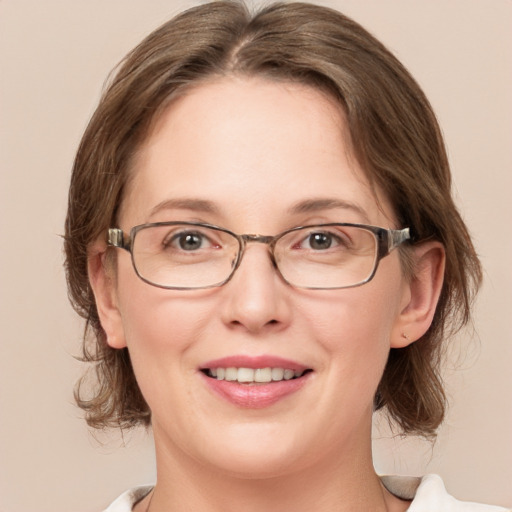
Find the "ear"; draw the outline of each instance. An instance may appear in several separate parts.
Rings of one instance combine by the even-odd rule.
[[[88,258],[88,270],[89,280],[94,294],[100,322],[106,334],[108,346],[118,349],[126,347],[126,343],[122,318],[118,306],[114,265],[107,260],[106,247],[97,244],[90,252]]]
[[[394,326],[391,338],[391,348],[402,348],[412,343],[425,334],[432,322],[443,285],[445,264],[445,251],[443,245],[436,241],[428,241],[413,248],[413,255],[414,263],[413,274],[405,286],[399,315]]]

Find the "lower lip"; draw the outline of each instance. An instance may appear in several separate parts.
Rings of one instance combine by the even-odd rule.
[[[219,380],[205,376],[202,372],[201,374],[209,388],[218,395],[229,402],[239,407],[251,409],[261,409],[272,405],[301,389],[309,379],[310,373],[298,378],[262,384],[241,384],[236,381]]]

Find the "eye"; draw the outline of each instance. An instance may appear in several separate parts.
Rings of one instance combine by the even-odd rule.
[[[326,251],[330,249],[335,249],[337,250],[346,248],[351,243],[344,233],[338,231],[334,232],[326,230],[321,231],[313,231],[307,232],[295,245],[294,243],[296,249],[304,249],[314,251]]]
[[[183,231],[178,233],[174,233],[171,237],[163,240],[162,245],[167,248],[177,249],[190,252],[212,247],[214,245],[206,235],[197,231]]]
[[[345,227],[338,226],[328,227],[318,226],[290,233],[292,238],[290,247],[296,250],[308,251],[311,253],[320,253],[324,252],[328,253],[353,250],[355,241],[352,232]]]
[[[183,234],[179,236],[177,240],[180,247],[185,250],[194,250],[199,249],[203,245],[204,237],[196,233],[190,233],[188,234]]]
[[[328,249],[332,246],[337,244],[337,240],[332,233],[324,232],[316,232],[310,234],[304,242],[313,250],[324,250]]]

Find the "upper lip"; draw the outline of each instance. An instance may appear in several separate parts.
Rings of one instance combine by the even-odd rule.
[[[205,362],[205,363],[200,366],[200,369],[223,368],[235,367],[236,368],[249,368],[253,369],[264,368],[279,368],[290,369],[296,371],[304,371],[311,368],[305,365],[295,361],[277,356],[269,355],[250,356],[244,355],[234,355]]]

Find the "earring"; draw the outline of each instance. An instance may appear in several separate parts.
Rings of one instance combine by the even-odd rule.
[[[403,332],[402,335],[402,337],[408,341],[410,341],[409,335],[407,333]]]

